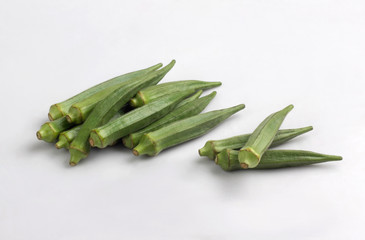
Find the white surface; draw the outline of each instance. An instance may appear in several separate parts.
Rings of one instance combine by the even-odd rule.
[[[1,137],[0,142],[0,239],[255,239],[364,239],[365,197],[364,191],[365,173],[364,147],[365,135],[364,121],[365,115],[364,80],[365,74],[365,4],[363,0],[251,1],[82,1],[26,1],[2,0],[0,10]],[[67,165],[68,153],[36,139],[35,132],[46,119],[49,106],[93,85],[114,76],[161,62],[166,63],[175,58],[178,63],[163,81],[193,79],[224,82],[207,111],[245,103],[246,108],[203,137],[163,152],[155,158],[137,158],[129,151],[119,146],[100,151],[92,151],[89,158],[72,168]],[[307,167],[269,171],[224,172],[212,162],[198,156],[197,151],[207,140],[221,138],[252,131],[267,115],[292,103],[295,107],[281,127],[286,128],[313,125],[314,131],[290,142],[281,148],[302,149],[344,156],[344,161]]]

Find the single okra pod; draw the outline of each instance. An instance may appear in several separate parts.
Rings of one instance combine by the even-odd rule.
[[[159,63],[155,65],[148,68],[128,73],[111,79],[94,86],[68,99],[62,102],[55,104],[51,106],[48,115],[49,119],[52,121],[62,117],[63,116],[67,115],[69,109],[72,105],[85,99],[102,90],[117,84],[127,81],[136,77],[142,76],[146,74],[154,71],[160,68],[163,65]]]
[[[298,150],[267,150],[262,157],[260,163],[253,169],[270,169],[301,166],[319,163],[330,161],[335,161],[342,160],[342,156],[327,155],[308,151]],[[239,151],[230,149],[226,149],[217,155],[215,160],[216,164],[220,165],[224,170],[229,171],[238,170],[243,169],[239,161]]]
[[[210,159],[214,160],[217,154],[221,152],[225,149],[239,149],[243,147],[246,143],[251,135],[252,134],[244,134],[220,140],[213,140],[207,141],[203,148],[199,149],[199,156],[206,156]],[[273,142],[271,143],[270,147],[278,146],[287,141],[312,130],[313,129],[312,125],[307,127],[300,128],[294,129],[289,129],[279,130],[274,138]]]
[[[290,105],[285,108],[268,116],[255,130],[251,135],[244,146],[240,149],[239,158],[240,163],[242,168],[253,168],[257,166],[260,161],[261,157],[271,144],[277,133],[283,121],[288,113],[293,109],[293,105]]]
[[[141,77],[134,78],[129,80],[121,87],[110,94],[97,104],[86,120],[83,124],[77,136],[71,144],[69,150],[71,155],[70,162],[70,166],[75,166],[81,159],[86,158],[90,150],[89,138],[91,130],[100,126],[109,121],[116,112],[129,101],[129,99],[133,96],[140,90],[153,84],[157,84],[169,71],[175,65],[175,59],[172,62],[162,69],[149,73]]]
[[[193,93],[191,90],[186,90],[188,91],[177,92],[164,96],[157,100],[134,110],[100,127],[93,129],[90,134],[89,142],[91,146],[100,148],[104,148],[119,139],[135,131],[137,131],[160,119],[167,114],[180,102],[185,98]]]
[[[135,147],[140,141],[144,134],[158,129],[171,123],[185,118],[193,116],[198,114],[205,109],[205,108],[215,96],[216,92],[215,91],[210,94],[204,97],[196,99],[191,100],[191,98],[185,99],[190,101],[185,101],[184,99],[184,104],[179,103],[179,105],[172,111],[164,117],[153,123],[147,127],[137,132],[128,135],[127,137],[123,138],[123,142],[126,147],[131,148]]]
[[[139,107],[152,101],[157,99],[166,94],[170,94],[170,93],[178,91],[191,90],[197,91],[198,90],[204,90],[215,87],[221,85],[221,82],[209,82],[194,80],[186,80],[182,81],[178,81],[165,83],[153,86],[143,89],[137,93],[135,97],[131,99],[131,105],[135,107]]]
[[[47,142],[53,142],[56,140],[60,133],[72,127],[73,125],[66,120],[66,117],[62,117],[54,121],[47,122],[43,124],[36,134],[39,140],[43,140]]]
[[[246,105],[242,104],[230,108],[213,111],[197,115],[174,122],[168,125],[157,130],[144,135],[139,143],[133,150],[133,154],[137,156],[145,154],[152,156],[156,155],[163,150],[170,147],[198,137],[206,133],[214,127],[235,113],[243,109]]]
[[[81,127],[81,125],[78,125],[66,131],[60,133],[59,138],[58,136],[58,141],[55,145],[57,149],[64,148],[68,149],[71,143],[76,137]],[[122,108],[122,109],[118,111],[118,113],[109,121],[111,121],[122,115],[126,112],[127,112],[127,108],[125,107]]]

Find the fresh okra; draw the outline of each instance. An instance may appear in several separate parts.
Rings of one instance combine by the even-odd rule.
[[[249,138],[244,146],[240,149],[239,156],[239,160],[242,168],[254,168],[259,164],[261,157],[265,152],[271,144],[275,137],[283,121],[288,113],[293,109],[293,105],[290,105],[285,108],[268,116],[255,130]]]
[[[123,86],[113,92],[97,104],[86,120],[83,124],[77,136],[71,144],[69,150],[71,155],[70,162],[70,166],[75,166],[79,161],[87,156],[91,147],[88,140],[91,130],[104,124],[110,120],[120,108],[128,102],[130,98],[136,94],[140,90],[153,84],[157,84],[169,71],[175,65],[175,59],[172,62],[162,69],[149,73],[141,77],[128,80],[126,82]]]
[[[330,161],[335,161],[342,160],[342,156],[327,155],[308,151],[298,150],[267,150],[262,157],[260,163],[253,169],[271,169],[280,168],[301,166],[319,163]],[[219,153],[215,159],[215,162],[225,170],[228,171],[243,169],[239,161],[239,151],[230,149],[226,149]]]
[[[165,96],[155,101],[145,105],[130,112],[100,127],[93,129],[90,134],[89,142],[91,146],[100,148],[104,148],[119,139],[135,131],[137,131],[160,119],[167,114],[180,102],[185,98],[193,93],[190,89],[186,91],[176,92]]]
[[[203,148],[199,149],[199,156],[206,156],[210,159],[214,160],[217,155],[225,149],[239,149],[243,147],[247,142],[251,134],[244,134],[220,140],[213,140],[207,141]],[[311,126],[307,127],[299,128],[295,129],[291,129],[279,130],[274,138],[272,143],[271,143],[270,147],[274,147],[280,145],[285,142],[289,140],[310,131],[314,128]]]
[[[132,148],[138,144],[145,133],[151,132],[169,124],[176,121],[198,114],[205,109],[205,108],[215,96],[216,92],[215,91],[210,94],[204,97],[196,99],[193,99],[194,95],[182,102],[171,112],[164,117],[145,128],[137,132],[128,135],[127,137],[123,138],[123,142],[126,147]]]
[[[55,104],[51,106],[48,115],[49,119],[52,121],[67,115],[69,109],[72,105],[85,99],[102,90],[117,84],[128,81],[134,78],[142,76],[146,74],[154,71],[160,68],[163,64],[157,64],[148,68],[129,73],[116,77],[94,86],[68,99],[62,102]]]
[[[56,140],[60,133],[68,129],[73,126],[73,124],[68,122],[65,117],[62,117],[58,119],[57,120],[44,123],[41,127],[37,132],[36,135],[39,140],[43,140],[47,142],[53,142]]]
[[[178,91],[191,90],[197,91],[198,90],[204,90],[212,88],[221,85],[221,82],[209,82],[194,80],[185,80],[183,81],[178,81],[165,83],[153,86],[143,89],[137,93],[135,97],[131,99],[131,105],[135,107],[139,107],[161,97],[163,95]]]
[[[133,154],[138,156],[139,155],[147,154],[151,156],[156,155],[163,150],[170,147],[198,137],[204,134],[210,130],[221,122],[229,117],[235,113],[241,110],[245,107],[244,104],[241,104],[230,108],[213,111],[186,118],[182,120],[174,122],[168,125],[157,130],[144,135],[139,143],[133,150]]]

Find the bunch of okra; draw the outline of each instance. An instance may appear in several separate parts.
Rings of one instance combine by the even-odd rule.
[[[174,59],[170,64],[162,68],[162,64],[158,64],[151,67],[119,76],[92,87],[64,101],[51,106],[48,115],[51,121],[43,124],[37,134],[37,138],[49,142],[54,142],[58,139],[56,148],[67,148],[71,155],[69,163],[72,166],[78,164],[80,160],[87,157],[92,147],[104,148],[121,139],[126,147],[133,148],[134,155],[141,155],[145,154],[153,156],[165,149],[200,136],[204,134],[224,120],[244,108],[243,104],[228,108],[200,114],[217,93],[213,92],[201,98],[202,91],[222,84],[218,82],[208,82],[193,80],[178,81],[158,84],[167,73],[171,70],[175,63]]]
[[[69,165],[74,166],[87,157],[92,147],[104,148],[121,139],[127,148],[133,149],[133,154],[137,156],[145,154],[154,156],[165,149],[198,137],[204,134],[235,113],[246,107],[242,104],[228,108],[200,114],[215,96],[215,91],[201,98],[202,91],[221,85],[221,82],[208,82],[193,80],[178,81],[158,84],[175,64],[174,60],[162,69],[162,64],[158,64],[151,67],[119,76],[92,87],[64,101],[51,106],[48,114],[50,121],[43,124],[37,134],[37,138],[49,142],[56,142],[56,147],[69,149],[70,155]],[[292,109],[292,105],[271,115],[262,122],[252,135],[243,135],[217,141],[209,141],[199,152],[201,156],[207,156],[212,159],[224,169],[229,170],[252,168],[273,168],[304,165],[333,160],[340,160],[341,157],[326,155],[304,151],[276,150],[266,150],[271,146],[278,145],[312,129],[311,127],[288,130],[278,130],[287,113]],[[231,149],[241,148],[240,152]]]

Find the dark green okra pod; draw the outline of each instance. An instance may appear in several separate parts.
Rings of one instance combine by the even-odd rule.
[[[47,122],[41,126],[41,128],[37,131],[36,135],[39,140],[43,140],[47,142],[53,142],[56,140],[60,133],[68,129],[74,125],[70,123],[66,120],[66,117],[62,117],[54,121]]]
[[[192,101],[186,101],[178,106],[171,112],[164,117],[145,128],[137,132],[128,135],[127,137],[123,138],[123,142],[126,147],[131,148],[135,147],[140,141],[144,134],[156,130],[173,122],[193,116],[198,114],[205,109],[205,108],[215,96],[216,92],[215,91],[210,94],[204,97],[196,99],[191,100],[191,98],[187,99]]]
[[[152,101],[157,99],[166,94],[169,94],[177,91],[192,90],[196,91],[199,90],[204,90],[219,86],[221,85],[221,82],[209,82],[194,80],[185,80],[181,81],[178,81],[165,83],[149,87],[139,91],[135,97],[131,99],[131,105],[135,107],[139,107]]]
[[[220,140],[213,140],[207,141],[203,148],[199,149],[199,156],[206,156],[210,159],[214,160],[217,154],[226,149],[239,149],[243,147],[246,143],[251,135],[252,134],[244,134]],[[307,127],[300,128],[294,129],[289,129],[279,130],[274,138],[273,142],[271,143],[270,147],[274,147],[280,145],[285,142],[291,139],[303,134],[312,130],[313,129],[312,125]]]
[[[117,84],[127,81],[136,77],[139,77],[156,70],[160,68],[163,64],[157,64],[148,68],[125,74],[111,79],[94,86],[68,99],[62,102],[52,105],[50,108],[48,116],[51,121],[55,120],[64,116],[68,113],[69,108],[74,104],[83,100],[102,90]]]
[[[261,157],[271,144],[277,133],[283,121],[288,113],[293,109],[293,105],[290,105],[285,108],[268,116],[255,130],[249,138],[244,146],[240,149],[239,158],[240,163],[242,168],[253,168],[257,166],[260,161]]]
[[[163,68],[159,70],[155,71],[143,76],[128,80],[122,87],[116,90],[110,94],[104,99],[97,104],[91,113],[82,126],[77,136],[71,144],[69,150],[71,155],[70,162],[70,166],[75,166],[81,159],[86,158],[90,150],[90,145],[88,141],[91,130],[100,126],[104,124],[109,121],[116,112],[124,105],[129,101],[131,97],[135,95],[139,90],[144,88],[153,84],[157,84],[169,71],[174,65],[175,63],[174,59],[170,64]]]
[[[141,140],[139,144],[133,149],[133,154],[138,156],[139,155],[147,154],[151,156],[156,155],[163,150],[170,147],[198,137],[206,133],[214,127],[235,113],[241,110],[245,107],[244,104],[241,104],[230,108],[213,111],[186,118],[182,120],[174,122],[168,125],[157,130],[144,135]]]
[[[298,150],[267,150],[262,157],[260,163],[253,169],[270,169],[301,166],[319,163],[330,161],[335,161],[342,160],[342,156],[327,155],[308,151]],[[240,170],[244,168],[242,168],[238,158],[239,153],[240,152],[236,150],[226,149],[217,155],[215,160],[216,164],[220,165],[226,171]]]
[[[130,112],[102,126],[92,130],[90,134],[89,142],[91,146],[100,148],[104,148],[119,139],[135,131],[137,131],[160,119],[167,114],[180,102],[185,98],[193,93],[190,89],[186,91],[177,92],[167,95],[166,95],[155,101],[145,105]]]

